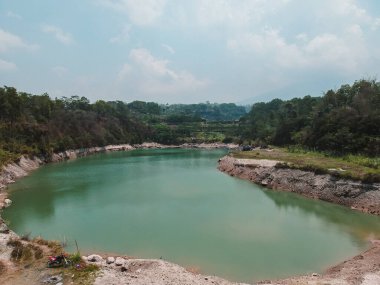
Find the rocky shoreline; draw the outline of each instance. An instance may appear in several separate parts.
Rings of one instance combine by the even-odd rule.
[[[4,201],[7,197],[3,190],[9,184],[13,183],[18,179],[27,175],[41,166],[47,163],[53,163],[65,161],[100,153],[119,151],[128,151],[138,149],[166,149],[170,148],[199,149],[236,149],[240,146],[233,144],[215,143],[207,144],[203,143],[199,144],[190,144],[188,143],[180,145],[164,145],[152,142],[145,142],[147,143],[131,145],[130,144],[110,145],[102,147],[94,147],[81,149],[62,151],[64,152],[55,153],[48,159],[41,157],[32,157],[22,156],[16,161],[2,167],[0,171],[0,209],[5,206]]]
[[[345,179],[338,178],[329,174],[316,174],[313,172],[287,168],[283,162],[279,161],[259,159],[239,159],[228,156],[219,159],[218,169],[230,175],[245,179],[266,187],[271,189],[296,193],[309,198],[321,200],[345,206],[362,212],[376,215],[380,215],[380,183],[366,183]]]
[[[280,168],[276,167],[278,162],[269,160],[249,160],[237,159],[227,156],[219,160],[219,169],[233,176],[243,178],[270,188],[297,193],[315,199],[319,199],[344,205],[365,212],[380,215],[380,184],[375,184],[370,185],[348,180],[344,181],[328,175],[318,175],[300,170]],[[133,285],[152,284],[215,284],[224,285],[243,284],[231,282],[214,276],[207,276],[192,272],[178,265],[161,260],[141,259],[133,259],[125,257],[102,257],[98,255],[91,255],[82,258],[88,263],[98,265],[100,269],[93,284],[129,284]],[[261,281],[256,284],[276,284],[280,285],[307,284],[334,284],[349,285],[353,284],[370,285],[380,284],[380,241],[373,241],[370,249],[363,253],[327,270],[323,275],[316,274],[274,281]],[[25,176],[42,165],[51,162],[57,162],[86,156],[97,153],[113,151],[126,151],[135,149],[192,148],[212,149],[217,148],[223,148],[236,149],[237,145],[215,144],[188,144],[180,146],[167,146],[154,143],[146,143],[139,145],[116,145],[61,152],[53,155],[50,162],[38,157],[28,158],[23,156],[16,162],[6,165],[0,173],[0,207],[3,208],[11,205],[11,201],[7,198],[5,190],[7,184],[12,183],[17,179]],[[17,238],[16,234],[8,229],[0,216],[0,261],[10,264],[10,249],[6,242],[12,238]],[[41,269],[36,268],[35,275],[38,281],[25,283],[29,285],[36,284],[41,284]],[[11,283],[3,284],[16,284],[11,280],[17,280],[17,273],[15,279],[9,279]]]

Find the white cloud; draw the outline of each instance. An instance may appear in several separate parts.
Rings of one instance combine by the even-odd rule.
[[[371,28],[373,29],[371,30],[377,30],[380,26],[380,18],[376,18],[373,23]]]
[[[366,55],[366,48],[362,36],[360,26],[355,25],[348,28],[346,34],[339,36],[333,34],[325,33],[316,36],[308,40],[308,36],[301,34],[295,38],[301,40],[294,43],[289,43],[275,30],[268,30],[259,34],[244,34],[229,40],[227,44],[228,48],[239,54],[251,54],[258,57],[266,58],[269,64],[274,64],[277,66],[293,69],[304,68],[313,68],[327,66],[341,70],[351,71],[365,63],[367,59]]]
[[[119,80],[121,81],[127,78],[127,76],[131,74],[132,70],[132,68],[130,64],[126,63],[122,66],[122,67],[120,71],[119,70],[118,79]]]
[[[22,16],[11,11],[9,11],[6,13],[7,17],[12,18],[19,20],[23,19],[22,18]]]
[[[244,27],[250,27],[254,24],[262,21],[267,17],[276,13],[280,9],[292,2],[289,0],[284,0],[280,1],[276,0],[238,0],[240,1],[232,0],[196,0],[195,3],[196,9],[195,22],[202,26],[218,26],[223,25],[229,27],[241,28]]]
[[[54,74],[61,78],[65,77],[68,73],[68,69],[66,67],[62,66],[56,66],[51,69]]]
[[[155,58],[147,49],[140,48],[142,49],[132,49],[129,55],[130,63],[125,64],[119,73],[118,78],[120,81],[125,82],[129,85],[133,85],[136,92],[140,94],[151,95],[168,95],[179,94],[182,92],[195,91],[207,85],[206,81],[198,79],[192,74],[184,69],[179,71],[169,68],[169,61],[162,59]]]
[[[146,0],[142,1],[130,0],[99,0],[99,3],[106,7],[111,8],[121,13],[124,13],[128,15],[129,19],[133,24],[141,26],[146,26],[154,24],[162,15],[167,1],[165,0]]]
[[[175,54],[175,52],[174,48],[166,44],[161,44],[162,47],[167,51],[172,54]]]
[[[44,33],[51,34],[60,42],[66,45],[69,45],[73,43],[74,41],[71,34],[64,31],[60,28],[53,25],[43,25],[42,28],[42,30]]]
[[[15,64],[11,62],[0,59],[0,71],[13,71],[17,69],[17,68],[16,64]]]
[[[362,26],[366,26],[376,30],[378,18],[372,16],[369,11],[361,7],[359,1],[355,0],[325,0],[322,5],[318,8],[317,14],[321,19],[322,22],[326,21],[331,23],[333,26],[339,24],[344,26],[357,24]]]
[[[0,29],[0,52],[5,52],[12,49],[16,48],[33,49],[37,47],[34,45],[30,45],[26,43],[18,36]]]
[[[111,40],[108,40],[112,43],[119,43],[128,41],[130,37],[131,27],[131,25],[125,25],[122,29],[120,33],[117,35],[109,39]]]

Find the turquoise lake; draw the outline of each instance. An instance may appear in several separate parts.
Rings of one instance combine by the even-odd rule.
[[[188,267],[198,267],[202,273],[216,275],[235,281],[252,282],[256,280],[280,278],[321,271],[358,253],[369,246],[368,240],[380,236],[380,218],[360,213],[332,204],[303,198],[293,194],[269,190],[244,180],[231,177],[217,170],[217,160],[228,152],[221,150],[201,150],[169,149],[165,150],[140,150],[96,155],[67,162],[46,165],[9,187],[10,198],[15,203],[3,213],[4,218],[10,221],[12,229],[19,234],[31,232],[32,237],[40,235],[47,239],[68,240],[68,251],[73,251],[77,240],[82,254],[100,252],[147,258],[161,258]]]

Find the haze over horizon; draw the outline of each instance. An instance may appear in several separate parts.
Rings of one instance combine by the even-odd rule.
[[[308,95],[319,96],[329,89],[334,89],[362,78],[375,78],[379,76],[380,52],[380,2],[373,0],[327,0],[313,1],[291,0],[196,0],[192,1],[160,0],[88,0],[78,1],[38,0],[32,1],[0,0],[0,85],[13,86],[19,90],[35,94],[48,93],[52,98],[73,95],[84,96],[93,101],[100,99],[129,101],[138,100],[164,103],[234,102],[244,104],[276,98],[286,99]]]

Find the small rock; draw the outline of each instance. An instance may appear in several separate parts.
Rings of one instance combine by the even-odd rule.
[[[312,273],[312,277],[318,277],[320,275],[317,273]]]
[[[55,276],[50,276],[46,278],[42,281],[42,283],[49,284],[56,284],[58,285],[60,283],[63,284],[61,281],[63,280],[63,277],[60,275],[53,275]],[[58,281],[58,284],[57,283]]]
[[[118,266],[120,266],[124,264],[125,263],[125,259],[121,257],[117,257],[115,261],[115,265]]]
[[[107,257],[106,262],[107,264],[111,264],[115,262],[115,258],[113,257]]]
[[[64,285],[62,284],[64,283],[60,282],[55,285]]]
[[[123,272],[127,271],[127,268],[124,266],[121,267],[121,272]]]
[[[5,199],[4,202],[4,206],[7,207],[11,206],[12,202],[13,201],[9,199]]]
[[[100,262],[104,259],[100,256],[95,254],[91,255],[90,254],[87,258],[87,261],[92,262]]]
[[[0,233],[9,233],[9,231],[8,227],[5,223],[1,223],[0,226]]]

